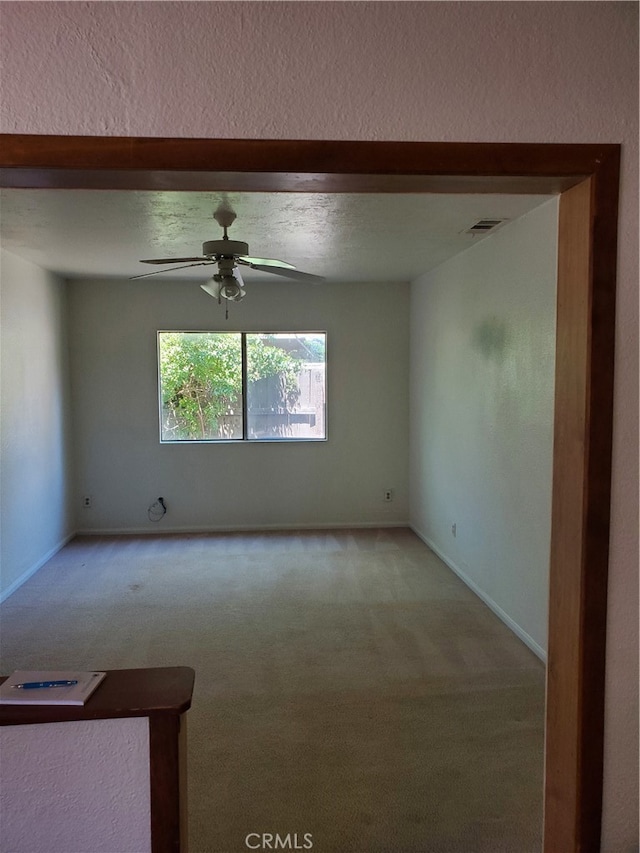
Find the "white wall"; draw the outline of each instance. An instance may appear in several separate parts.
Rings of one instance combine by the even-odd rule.
[[[256,138],[590,143],[615,142],[623,145],[619,230],[618,301],[611,547],[608,620],[603,849],[607,853],[627,853],[637,843],[638,831],[638,600],[638,467],[638,198],[638,5],[630,2],[539,2],[229,3],[225,2],[37,3],[2,3],[2,73],[1,127],[6,133]]]
[[[3,757],[0,780],[2,792],[3,849],[16,853],[90,851],[94,853],[147,853],[151,850],[149,743],[149,719],[145,717],[89,720],[29,725],[4,726],[0,730],[0,742]]]
[[[72,533],[69,487],[70,479],[70,438],[66,340],[66,303],[64,285],[56,276],[3,250],[0,260],[1,313],[0,436],[0,540],[1,590],[4,598],[58,550]]]
[[[551,512],[558,202],[553,199],[418,279],[411,286],[411,526],[540,654],[545,655],[547,646],[548,586]]]
[[[93,496],[92,509],[79,509],[76,516],[79,530],[165,530],[407,523],[408,517],[408,285],[326,285],[314,287],[290,283],[247,284],[248,294],[241,304],[231,304],[229,321],[224,320],[224,309],[195,283],[155,281],[85,281],[69,283],[72,409],[76,435],[77,484],[76,506],[84,494]],[[156,337],[157,330],[182,330],[327,331],[327,442],[159,445]],[[169,511],[159,524],[148,521],[147,508],[159,495],[164,497]],[[394,502],[383,503],[383,490],[394,488]]]

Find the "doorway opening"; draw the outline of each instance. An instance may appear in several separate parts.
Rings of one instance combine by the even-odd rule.
[[[560,193],[554,440],[545,777],[544,851],[598,851],[601,819],[606,607],[610,498],[619,145],[571,145],[158,139],[3,135],[0,159],[0,187],[26,188],[142,189],[271,192]]]

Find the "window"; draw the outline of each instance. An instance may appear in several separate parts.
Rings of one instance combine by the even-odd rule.
[[[162,442],[201,442],[246,440],[263,441],[310,441],[326,439],[326,334],[322,332],[249,333],[189,332],[158,331],[158,351],[160,398],[160,437]]]

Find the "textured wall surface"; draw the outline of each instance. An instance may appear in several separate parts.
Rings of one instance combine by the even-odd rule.
[[[538,655],[547,650],[548,589],[552,480],[558,203],[554,199],[413,282],[411,292],[411,457],[410,517],[416,530],[493,605],[515,624]]]
[[[610,853],[629,851],[637,842],[637,453],[638,213],[637,209],[638,101],[637,3],[620,2],[253,3],[249,2],[15,3],[0,3],[2,82],[1,127],[4,132],[110,135],[541,142],[616,142],[624,145],[621,192],[612,529],[608,629],[604,820],[604,850]]]
[[[3,849],[12,853],[33,853],[40,850],[49,853],[146,853],[151,850],[150,833],[149,742],[147,717],[2,727],[0,741],[3,756],[1,777],[3,798],[2,817]]]
[[[53,554],[73,531],[71,512],[71,468],[69,399],[67,374],[66,299],[64,283],[54,275],[9,253],[1,252],[1,330],[0,463],[2,474],[0,489],[0,566],[1,590],[5,595]]]
[[[408,448],[403,438],[408,435],[408,285],[364,284],[334,285],[312,288],[277,281],[253,290],[242,303],[230,305],[228,321],[222,307],[195,283],[156,281],[69,282],[70,356],[78,495],[94,495],[92,509],[79,509],[77,527],[82,530],[206,530],[261,527],[403,523],[408,521]],[[156,334],[158,330],[327,331],[327,441],[289,443],[159,444]],[[146,509],[161,494],[169,510],[160,524],[149,522]],[[383,502],[384,489],[394,488],[394,502]]]

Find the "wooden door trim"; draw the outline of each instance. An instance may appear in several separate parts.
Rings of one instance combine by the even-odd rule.
[[[560,204],[556,386],[547,706],[544,853],[593,853],[600,849],[604,714],[605,630],[610,504],[617,223],[620,150],[619,145],[243,140],[229,140],[1,135],[0,140],[0,187],[339,192],[439,192],[562,193]]]

